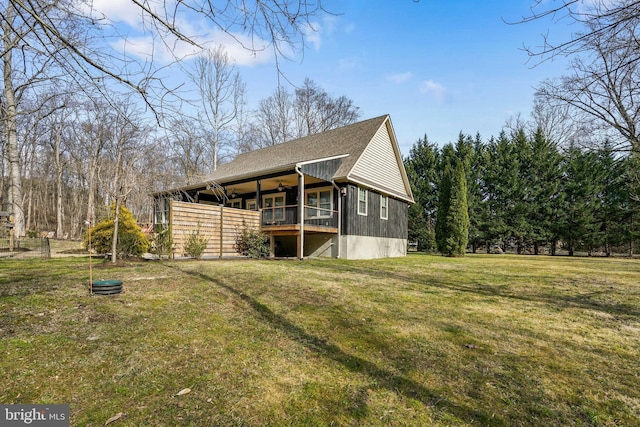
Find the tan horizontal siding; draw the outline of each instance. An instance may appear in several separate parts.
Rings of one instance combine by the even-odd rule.
[[[186,256],[185,245],[190,234],[199,231],[200,235],[209,239],[203,257],[225,257],[238,255],[234,247],[237,233],[245,227],[260,229],[260,213],[256,211],[251,211],[211,205],[171,201],[171,224],[174,252],[175,256]]]
[[[408,191],[403,178],[401,161],[398,157],[386,126],[381,126],[361,156],[352,170],[349,177],[357,181],[366,181],[376,183],[376,187],[382,190],[387,189],[388,192],[405,198],[409,197]]]

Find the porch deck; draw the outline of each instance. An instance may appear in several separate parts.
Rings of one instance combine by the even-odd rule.
[[[298,235],[303,227],[305,233],[321,233],[338,234],[338,211],[310,206],[304,206],[305,211],[304,218],[304,224],[302,227],[298,219],[299,213],[299,205],[289,205],[264,208],[261,211],[261,230],[267,234],[280,235]]]
[[[296,235],[300,233],[301,228],[300,224],[284,224],[280,225],[261,225],[261,231],[267,234],[280,235]],[[338,228],[334,227],[304,224],[304,233],[319,233],[338,234]]]

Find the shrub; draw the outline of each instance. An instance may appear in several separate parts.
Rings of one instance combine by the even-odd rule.
[[[118,230],[117,255],[119,259],[128,256],[136,256],[146,252],[149,248],[150,244],[147,238],[138,225],[131,212],[126,207],[122,206],[120,208]],[[88,248],[89,240],[89,235],[91,238],[91,244],[97,253],[107,253],[111,251],[113,238],[115,211],[115,204],[112,204],[109,217],[103,220],[90,229],[85,237],[84,244]]]
[[[171,234],[170,228],[165,228],[154,234],[153,239],[151,243],[151,252],[161,257],[164,256],[170,256],[172,251],[173,245],[173,240]]]
[[[184,250],[187,255],[196,259],[200,259],[206,248],[208,243],[209,239],[201,235],[200,230],[200,225],[199,222],[195,231],[190,232],[184,245]]]
[[[269,240],[267,235],[258,230],[249,228],[245,224],[241,232],[237,232],[236,241],[234,247],[239,254],[252,258],[259,258],[268,257],[270,253],[269,244]]]

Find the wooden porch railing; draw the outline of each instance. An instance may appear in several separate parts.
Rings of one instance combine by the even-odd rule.
[[[299,210],[297,205],[288,205],[284,206],[276,206],[268,208],[262,208],[262,220],[261,225],[266,226],[291,225],[299,224],[298,215]],[[331,228],[336,228],[338,223],[338,213],[336,210],[321,208],[314,206],[305,206],[305,217],[304,224],[307,225],[323,226]]]

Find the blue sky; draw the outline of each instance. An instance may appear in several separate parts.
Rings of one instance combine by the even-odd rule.
[[[407,155],[413,143],[426,134],[431,142],[442,144],[456,140],[459,133],[474,134],[478,132],[486,139],[499,133],[508,118],[519,113],[528,119],[533,101],[534,86],[543,79],[561,75],[565,69],[562,61],[549,62],[534,66],[522,49],[523,45],[539,45],[542,40],[541,34],[550,29],[559,36],[568,31],[560,23],[550,28],[548,21],[508,26],[503,20],[515,21],[528,14],[533,0],[476,1],[472,0],[422,0],[367,1],[344,0],[325,3],[328,9],[341,14],[318,20],[314,42],[307,47],[303,60],[283,64],[284,72],[293,83],[301,83],[307,76],[334,96],[344,95],[352,99],[360,107],[363,119],[389,113],[392,119],[402,152]],[[250,99],[259,99],[269,95],[275,87],[275,74],[271,68],[273,64],[242,68]],[[273,87],[264,81],[272,81]]]
[[[508,25],[503,20],[514,22],[529,14],[535,0],[395,0],[391,1],[323,0],[325,8],[336,14],[319,17],[312,22],[316,31],[310,34],[304,56],[280,63],[282,70],[291,83],[301,84],[307,76],[334,96],[347,95],[360,109],[362,119],[390,113],[402,152],[407,155],[412,145],[426,133],[430,141],[442,145],[456,140],[460,132],[474,135],[478,131],[485,140],[498,134],[507,120],[517,114],[529,119],[535,85],[544,79],[559,76],[564,73],[566,61],[560,60],[535,65],[522,49],[523,45],[536,46],[542,42],[542,34],[549,32],[557,39],[568,39],[571,29],[561,22],[537,21],[528,24]],[[181,28],[187,33],[198,34],[203,44],[222,43],[235,60],[246,84],[248,107],[253,109],[260,100],[272,94],[278,83],[273,56],[266,52],[253,56],[241,48],[227,36],[191,17],[182,21]],[[94,0],[93,5],[114,20],[130,28],[129,49],[143,49],[151,44],[149,35],[141,34],[135,39],[139,15],[130,0]],[[542,8],[554,4],[551,0],[544,0]]]

